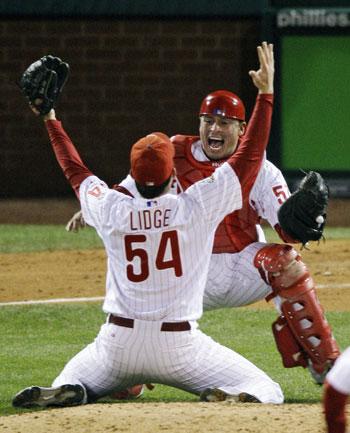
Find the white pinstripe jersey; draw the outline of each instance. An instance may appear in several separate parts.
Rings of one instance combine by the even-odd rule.
[[[264,158],[263,162],[259,171],[258,175],[250,192],[248,201],[251,208],[254,209],[258,216],[268,222],[273,228],[278,222],[278,211],[283,202],[290,196],[290,191],[281,171],[271,162]],[[125,188],[135,197],[139,197],[140,195],[137,190],[133,178],[129,175],[119,184]],[[208,159],[202,150],[201,152],[202,147],[199,141],[192,145],[193,156],[199,161],[207,161]],[[257,223],[256,228],[258,235],[258,241],[265,242],[266,240],[261,226]],[[176,195],[178,190],[182,190],[181,183],[174,181],[170,192]]]
[[[249,204],[257,213],[261,218],[267,220],[273,228],[278,222],[278,218],[277,213],[279,208],[282,204],[290,195],[290,191],[281,171],[265,157],[261,166],[259,173],[249,194]],[[203,151],[203,145],[199,139],[192,144],[191,149],[193,157],[198,161],[210,161]]]
[[[105,183],[94,176],[90,176],[80,185],[80,200],[85,221],[96,229],[105,246],[108,260],[105,302],[103,308],[105,312],[143,320],[165,320],[170,321],[197,320],[202,314],[202,298],[207,276],[215,229],[224,216],[242,206],[241,186],[237,177],[230,165],[225,163],[211,176],[193,185],[185,192],[178,195],[167,194],[152,200],[138,197],[133,198],[107,187]]]
[[[327,375],[326,379],[330,384],[334,388],[339,392],[350,395],[350,347],[348,347],[338,358],[330,371]]]

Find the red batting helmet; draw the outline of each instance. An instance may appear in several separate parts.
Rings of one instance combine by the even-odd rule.
[[[202,102],[200,109],[200,115],[218,115],[238,120],[245,121],[245,108],[243,103],[239,97],[233,93],[229,91],[225,90],[219,90],[213,92],[206,96]]]

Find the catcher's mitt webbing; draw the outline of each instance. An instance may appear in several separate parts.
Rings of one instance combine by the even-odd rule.
[[[318,240],[322,237],[326,219],[326,214],[329,197],[328,187],[320,174],[311,170],[305,176],[300,183],[298,190],[291,195],[282,205],[279,210],[278,215],[279,223],[281,227],[286,233],[304,244],[312,240]]]
[[[20,88],[30,104],[32,106],[42,115],[47,114],[55,105],[64,85],[67,80],[69,72],[69,65],[61,60],[60,58],[49,55],[47,55],[30,65],[22,75],[19,84]]]

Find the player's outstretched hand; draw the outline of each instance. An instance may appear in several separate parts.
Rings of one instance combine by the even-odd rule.
[[[81,229],[82,229],[87,226],[86,225],[85,221],[82,215],[82,211],[77,211],[69,221],[66,226],[66,230],[69,232],[77,232]]]
[[[30,104],[29,105],[29,106],[36,116],[42,116],[42,117],[44,121],[49,120],[56,120],[56,113],[54,109],[51,109],[47,114],[43,115],[36,109],[36,107]]]
[[[270,94],[274,92],[273,82],[274,78],[274,59],[273,44],[268,44],[267,42],[263,42],[262,45],[257,47],[258,56],[259,60],[259,69],[249,71],[249,75],[250,75],[254,84],[258,89],[260,93],[268,93]]]
[[[48,113],[43,116],[43,119],[44,121],[49,120],[56,120],[56,113],[54,109],[51,109]]]

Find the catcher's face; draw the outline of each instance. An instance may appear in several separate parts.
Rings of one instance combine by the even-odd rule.
[[[204,151],[208,158],[214,160],[225,159],[234,153],[237,147],[239,137],[243,135],[245,131],[246,123],[238,120],[220,116],[204,115],[200,117],[200,128],[199,126],[200,137]]]

